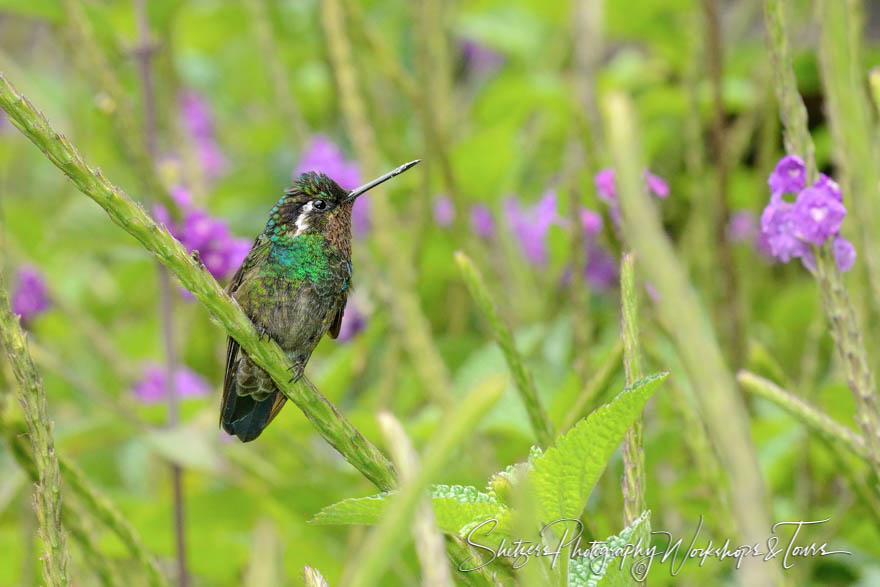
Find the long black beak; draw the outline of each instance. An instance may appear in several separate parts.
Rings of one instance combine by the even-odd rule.
[[[384,182],[400,174],[421,162],[420,161],[419,159],[406,163],[387,173],[351,191],[345,201],[346,202],[352,201],[364,193]]]

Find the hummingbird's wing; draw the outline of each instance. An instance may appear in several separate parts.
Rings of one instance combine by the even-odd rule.
[[[227,337],[227,349],[220,417],[222,425],[230,392],[234,387],[235,374],[239,359],[240,345],[231,337]],[[263,254],[265,246],[263,234],[257,237],[248,254],[226,287],[226,292],[234,297],[235,292],[239,289],[246,274],[253,267],[256,258]],[[247,312],[247,308],[243,309]]]
[[[343,295],[342,299],[341,299],[339,308],[334,318],[328,331],[328,335],[333,339],[337,338],[339,334],[346,304],[347,296]]]

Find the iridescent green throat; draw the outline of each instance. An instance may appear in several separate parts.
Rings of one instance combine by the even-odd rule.
[[[281,238],[270,238],[269,269],[280,277],[318,282],[331,277],[328,255],[329,244],[324,236],[318,233],[300,235],[289,239]]]

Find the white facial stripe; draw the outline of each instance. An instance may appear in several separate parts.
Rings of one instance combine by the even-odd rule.
[[[307,221],[308,214],[312,209],[312,203],[308,202],[301,208],[301,212],[296,221],[295,222],[296,230],[293,236],[296,237],[303,233],[309,226]]]

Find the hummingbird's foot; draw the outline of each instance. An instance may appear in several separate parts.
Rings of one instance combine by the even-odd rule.
[[[299,365],[293,364],[288,369],[293,375],[287,383],[291,383],[301,378],[304,371],[304,367]]]
[[[206,266],[205,266],[203,261],[200,256],[199,252],[196,248],[196,250],[193,250],[191,254],[191,258],[196,262],[200,269],[206,269]]]
[[[263,325],[257,325],[256,327],[260,341],[264,339],[268,340],[271,338],[269,334],[268,329]]]

